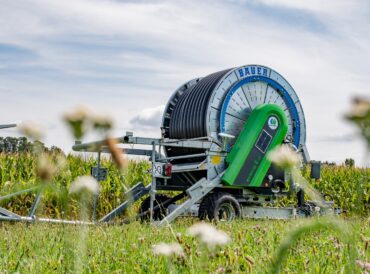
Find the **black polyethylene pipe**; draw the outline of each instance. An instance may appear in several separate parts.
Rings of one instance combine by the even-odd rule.
[[[169,138],[176,139],[184,139],[202,137],[207,136],[206,119],[208,104],[210,98],[215,87],[219,81],[230,69],[211,74],[203,78],[194,86],[185,90],[174,107],[170,120],[169,127]]]

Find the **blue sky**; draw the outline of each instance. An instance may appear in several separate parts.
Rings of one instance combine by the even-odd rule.
[[[60,117],[67,110],[82,103],[98,111],[111,114],[116,123],[116,134],[121,135],[127,130],[134,130],[136,135],[149,136],[158,136],[162,108],[173,91],[184,82],[222,69],[249,64],[260,64],[272,67],[284,76],[296,90],[304,108],[308,129],[308,148],[313,159],[342,162],[347,157],[355,158],[360,164],[363,159],[365,146],[355,134],[355,129],[341,118],[349,108],[350,100],[354,95],[370,96],[368,85],[370,72],[370,2],[365,0],[352,1],[340,0],[327,1],[265,0],[193,1],[131,1],[97,0],[49,1],[44,0],[12,1],[2,1],[0,12],[0,124],[22,120],[34,120],[42,124],[47,134],[45,143],[57,145],[68,151],[73,143]],[[16,135],[16,130],[0,130],[1,135]]]

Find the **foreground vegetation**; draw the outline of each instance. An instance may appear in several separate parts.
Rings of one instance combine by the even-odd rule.
[[[231,240],[226,245],[209,249],[186,231],[197,219],[186,218],[176,221],[173,225],[160,229],[148,224],[134,223],[118,226],[83,226],[42,224],[0,223],[0,272],[11,273],[15,272],[24,273],[71,272],[132,273],[261,273],[276,272],[281,262],[283,273],[362,273],[360,266],[370,261],[369,241],[370,234],[369,204],[370,198],[369,169],[340,166],[324,166],[322,170],[322,179],[315,181],[309,179],[310,183],[322,193],[329,195],[345,213],[339,218],[284,221],[260,220],[241,220],[231,223],[218,223],[217,228],[227,232]],[[52,181],[48,183],[37,216],[77,219],[81,217],[81,206],[78,197],[69,194],[70,185],[77,176],[90,174],[91,167],[96,165],[95,158],[69,155],[66,157],[59,153],[52,153],[48,155],[58,168]],[[102,182],[97,211],[98,218],[106,214],[123,201],[125,190],[137,182],[150,183],[149,165],[147,161],[130,161],[127,168],[121,173],[109,159],[104,158],[102,164],[109,172],[108,178]],[[31,153],[26,154],[0,154],[0,196],[41,184],[37,176],[37,158]],[[0,201],[0,205],[17,213],[26,215],[33,202],[36,194],[24,194],[19,197]],[[180,255],[162,256],[153,252],[153,245],[161,243],[178,243],[182,251]],[[309,178],[309,166],[303,170],[304,177]],[[281,204],[287,204],[292,201],[286,198]],[[129,212],[135,214],[136,208]]]
[[[224,246],[209,250],[186,232],[186,228],[190,226],[195,219],[182,219],[173,224],[172,228],[157,228],[146,224],[134,223],[122,226],[96,227],[89,227],[85,257],[81,259],[85,272],[114,273],[163,273],[168,271],[183,273],[263,273],[270,272],[273,259],[282,240],[288,235],[290,231],[312,220],[279,221],[259,220],[242,220],[231,223],[222,223],[217,225],[219,229],[227,231],[231,238],[230,243]],[[64,226],[42,224],[28,225],[18,224],[2,224],[0,228],[0,272],[38,273],[57,272],[62,273],[74,271],[78,255],[79,245],[78,239],[81,232],[81,227],[68,225]],[[347,273],[348,269],[356,273],[362,273],[361,268],[354,262],[348,262],[346,243],[334,231],[323,229],[306,233],[288,253],[287,261],[283,263],[283,273]],[[370,231],[370,219],[353,219],[347,222],[351,229],[351,241],[358,253],[355,259],[365,262],[370,260],[370,249],[369,245]],[[154,255],[152,246],[161,242],[178,242],[184,248],[184,255],[170,257]],[[350,263],[349,268],[345,268],[346,263]]]

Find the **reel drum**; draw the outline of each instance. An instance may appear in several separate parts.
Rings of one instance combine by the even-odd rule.
[[[229,69],[211,74],[205,77],[192,80],[183,85],[174,92],[165,109],[162,122],[162,137],[173,139],[188,139],[202,137],[210,137],[221,142],[220,132],[237,137],[242,129],[252,110],[262,104],[274,104],[282,108],[288,120],[288,132],[284,142],[289,143],[299,150],[305,162],[310,160],[306,147],[306,127],[304,113],[299,98],[290,84],[277,72],[267,67],[258,65],[247,65],[241,67]],[[186,153],[196,153],[179,148],[173,148],[166,152],[170,157]]]

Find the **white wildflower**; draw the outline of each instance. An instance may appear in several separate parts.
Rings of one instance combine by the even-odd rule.
[[[370,98],[354,98],[353,100],[352,107],[350,111],[347,115],[348,118],[359,118],[366,117],[370,112]]]
[[[365,270],[364,274],[365,272],[366,274],[366,270],[370,270],[370,264],[369,262],[365,262],[360,260],[356,260],[357,265],[358,265],[363,269],[361,270]]]
[[[222,273],[226,273],[226,269],[222,266],[220,266],[216,269],[215,274]]]
[[[275,164],[280,167],[284,169],[290,169],[298,165],[300,161],[297,153],[288,145],[282,145],[276,148],[268,154],[268,159]]]
[[[111,117],[108,115],[94,113],[91,117],[91,121],[95,129],[107,130],[111,129],[113,125],[113,121]]]
[[[34,122],[30,121],[24,121],[18,125],[18,128],[21,134],[26,136],[34,140],[38,140],[42,139],[43,135],[43,132],[40,125]]]
[[[55,159],[55,166],[58,171],[60,171],[64,170],[67,166],[68,164],[66,156],[63,154],[58,154]]]
[[[230,237],[224,232],[220,230],[218,230],[214,227],[208,224],[204,223],[197,223],[190,227],[188,230],[189,235],[199,237],[201,241],[205,244],[210,248],[212,248],[216,246],[221,246],[226,244],[230,241]]]
[[[163,243],[159,243],[161,244],[153,245],[153,253],[156,255],[162,255],[168,257],[174,255],[183,255],[183,249],[181,245],[177,243],[169,243],[171,244]]]
[[[97,181],[93,177],[89,176],[80,176],[73,182],[72,183],[69,190],[69,193],[76,193],[76,194],[80,193],[84,191],[88,191],[95,194],[99,192],[100,188],[100,186]]]
[[[75,109],[70,112],[64,114],[63,119],[67,122],[70,127],[75,138],[79,140],[80,139],[84,136],[87,130],[87,122],[90,116],[91,116],[91,111],[86,107],[81,105],[76,107],[75,108]]]
[[[57,171],[57,169],[55,165],[53,163],[50,157],[46,154],[42,154],[39,158],[37,168],[37,176],[44,182],[49,182],[53,177]]]
[[[91,113],[90,109],[83,105],[78,105],[71,111],[64,114],[63,117],[67,122],[71,122],[82,121],[90,117]]]
[[[363,98],[357,97],[359,98],[354,98],[351,111],[346,116],[346,118],[356,124],[359,128],[363,136],[367,141],[369,148],[370,146],[370,98]]]

